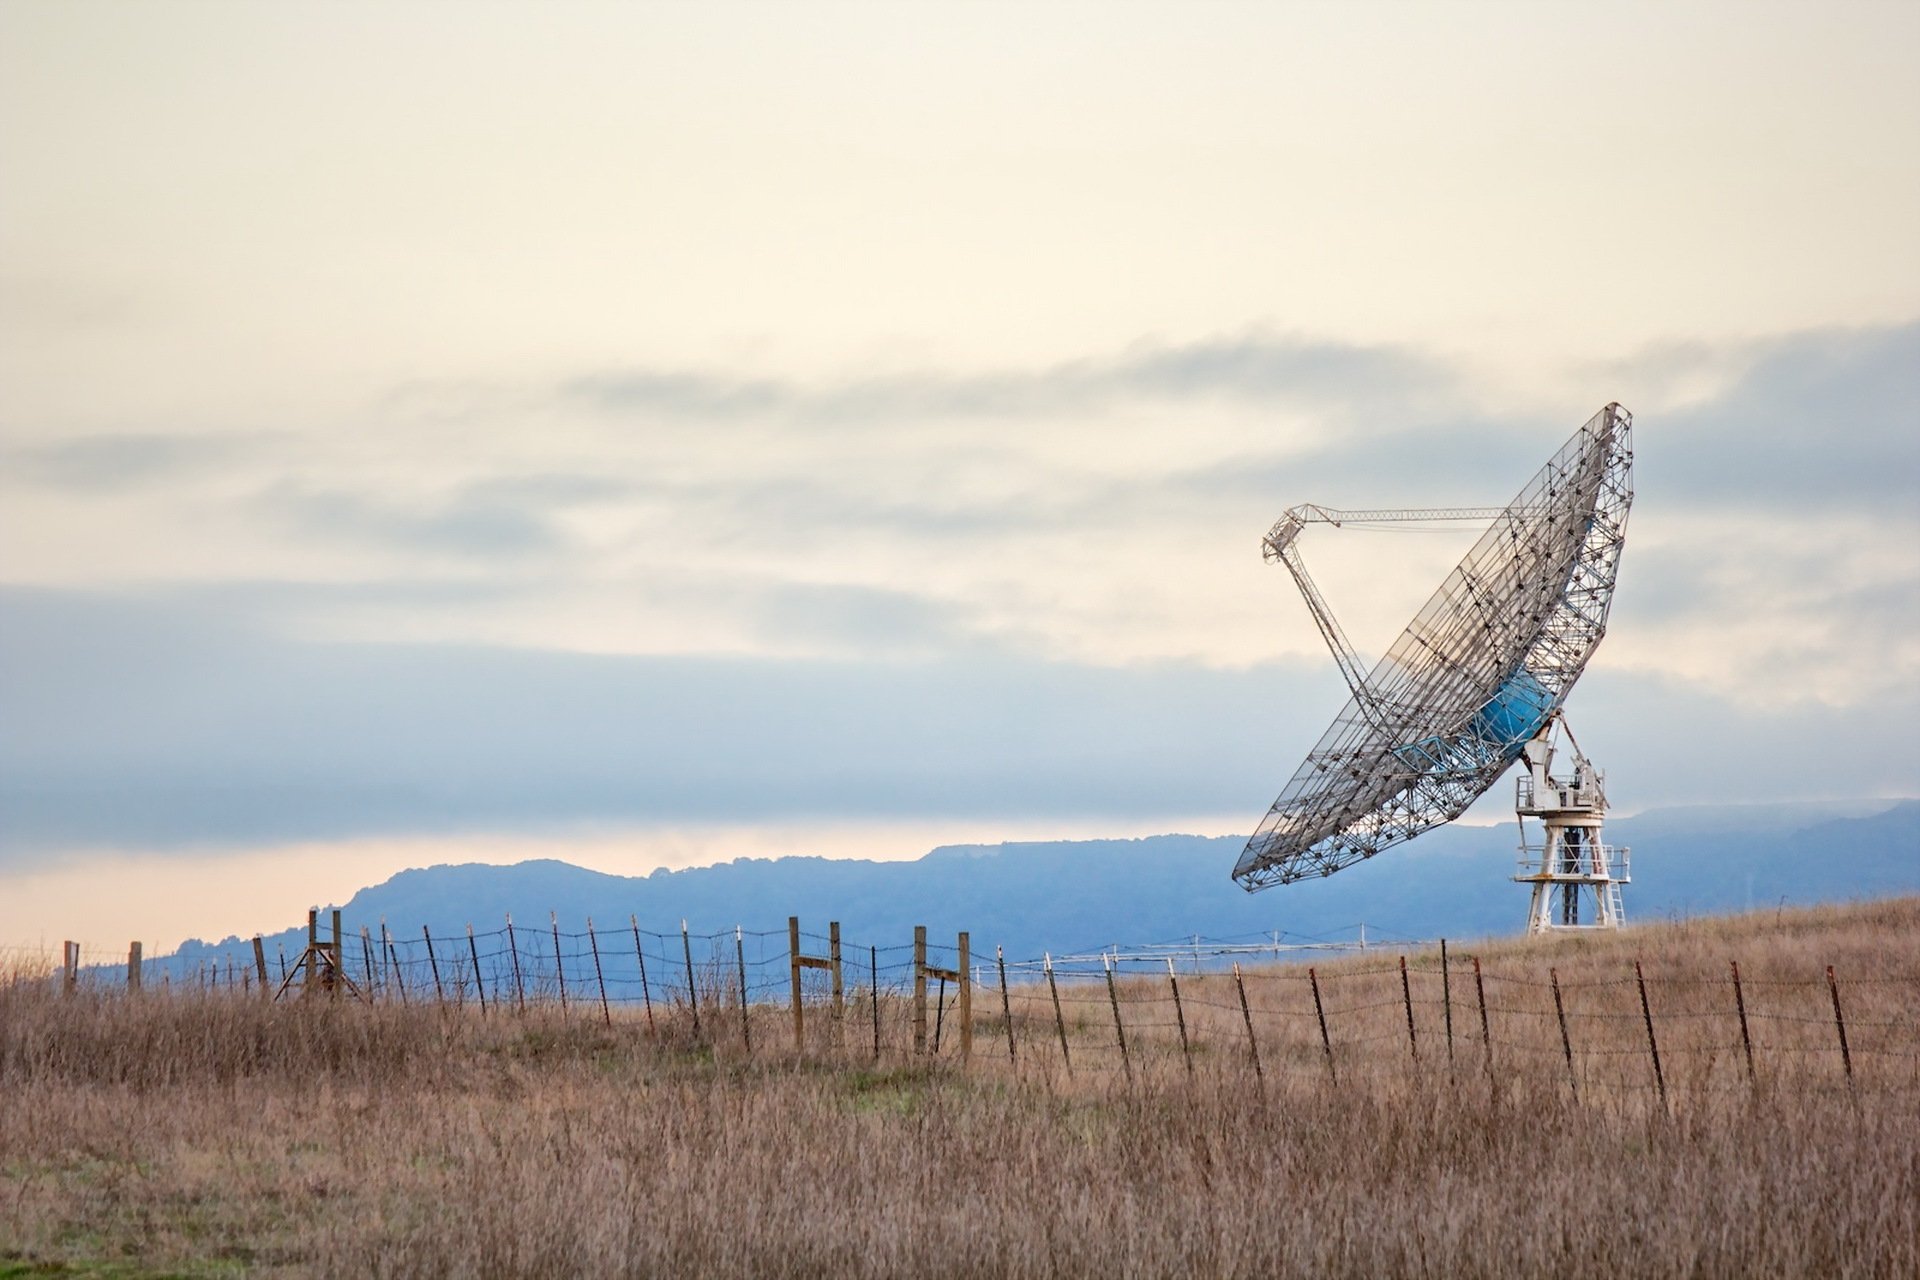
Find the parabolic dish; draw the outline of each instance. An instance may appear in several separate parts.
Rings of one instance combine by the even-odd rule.
[[[1237,862],[1232,875],[1249,891],[1333,872],[1459,816],[1490,788],[1564,701],[1604,634],[1631,500],[1631,414],[1611,403],[1579,429],[1492,523],[1364,680],[1275,801]]]

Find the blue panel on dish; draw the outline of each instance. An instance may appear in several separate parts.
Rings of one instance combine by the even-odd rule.
[[[1539,680],[1523,669],[1510,676],[1474,716],[1473,733],[1482,740],[1490,744],[1510,747],[1530,740],[1545,723],[1554,703],[1554,697]]]

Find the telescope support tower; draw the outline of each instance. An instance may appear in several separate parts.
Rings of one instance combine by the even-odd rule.
[[[1529,935],[1576,929],[1613,929],[1624,923],[1621,887],[1630,881],[1630,849],[1606,845],[1602,834],[1607,804],[1602,773],[1584,756],[1560,715],[1555,714],[1525,746],[1526,771],[1516,780],[1516,812],[1520,833],[1519,870],[1514,879],[1532,886],[1527,928]],[[1565,732],[1573,760],[1570,775],[1554,777],[1555,729]],[[1541,830],[1537,841],[1532,838],[1528,819],[1537,821]]]

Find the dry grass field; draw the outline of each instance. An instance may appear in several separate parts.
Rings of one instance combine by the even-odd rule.
[[[856,991],[840,1045],[818,1015],[806,1053],[795,1052],[785,1009],[756,1006],[747,1049],[736,1008],[712,1007],[697,1038],[685,1010],[662,1010],[658,1023],[588,1005],[496,1009],[262,1001],[232,993],[73,993],[30,973],[0,984],[0,1274],[827,1275],[1913,1276],[1920,1273],[1920,899],[1640,927],[1612,936],[1483,946],[1478,988],[1467,948],[1455,948],[1443,981],[1435,954],[1389,955],[1353,955],[1318,968],[1326,1041],[1303,968],[1248,971],[1246,1016],[1231,975],[1181,976],[1177,1011],[1164,974],[1116,983],[1129,1049],[1122,1061],[1104,977],[1063,981],[1058,1023],[1046,984],[1023,981],[1012,991],[1013,1061],[996,987],[975,992],[973,1061],[960,1064],[951,1005],[938,1058],[914,1059],[897,997],[882,998],[883,1054],[873,1061],[869,1001]],[[1740,1034],[1728,961],[1740,961],[1753,1070]],[[1842,1060],[1832,1011],[1836,986],[1847,1018],[1852,1076]],[[1650,1012],[1663,1063],[1656,1081],[1646,1034]]]

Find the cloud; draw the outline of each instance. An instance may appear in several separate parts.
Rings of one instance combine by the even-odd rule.
[[[1860,510],[1871,504],[1899,516],[1920,507],[1920,429],[1916,429],[1916,405],[1920,403],[1920,323],[1884,328],[1816,331],[1770,339],[1750,346],[1746,371],[1719,395],[1647,424],[1636,441],[1646,464],[1640,469],[1649,494],[1702,507],[1767,508],[1788,521],[1809,510]]]
[[[1310,674],[1278,669],[1236,676],[1181,668],[1102,669],[994,655],[905,663],[708,658],[620,658],[461,646],[312,645],[209,622],[199,609],[165,600],[0,591],[0,771],[6,860],[17,864],[55,848],[118,842],[158,846],[402,831],[454,831],[591,819],[760,819],[777,815],[954,815],[1125,812],[1233,802],[1268,788],[1275,714],[1313,686]]]
[[[184,476],[231,470],[236,462],[256,451],[262,442],[260,437],[205,434],[125,434],[94,435],[56,443],[14,447],[5,453],[8,468],[17,475],[48,486],[87,491],[117,491],[141,485],[170,482]]]
[[[74,849],[238,846],[378,834],[537,830],[578,823],[769,822],[842,818],[1132,821],[1208,812],[1259,815],[1342,700],[1331,673],[1290,665],[1227,671],[1171,662],[1115,669],[983,651],[916,662],[804,661],[765,658],[609,657],[458,645],[335,645],[284,640],[208,612],[201,601],[10,590],[0,592],[0,864],[21,868]],[[1878,707],[1741,709],[1693,685],[1609,669],[1591,673],[1572,704],[1583,742],[1609,770],[1621,805],[1912,792],[1917,785],[1900,736],[1920,705],[1914,694]]]
[[[256,504],[274,520],[305,536],[355,541],[371,545],[479,558],[514,557],[564,550],[569,540],[559,516],[570,507],[626,495],[633,486],[605,476],[550,474],[496,477],[458,487],[450,493],[406,498],[373,496],[354,490],[282,479],[257,495]]]
[[[773,415],[810,423],[907,426],[927,420],[1100,413],[1119,403],[1147,400],[1169,402],[1216,398],[1248,404],[1289,404],[1342,412],[1397,404],[1456,390],[1457,378],[1443,363],[1406,348],[1307,341],[1253,334],[1176,345],[1142,344],[1114,358],[1067,361],[1037,369],[958,373],[926,371],[812,384],[777,379],[641,369],[612,370],[582,375],[561,385],[561,396],[610,412],[679,419],[722,420]]]
[[[19,578],[72,585],[236,583],[283,633],[489,643],[595,651],[712,652],[849,659],[1005,653],[1116,666],[1163,660],[1241,668],[1280,656],[1322,659],[1285,582],[1259,565],[1257,537],[1287,505],[1485,505],[1507,500],[1606,392],[1554,416],[1475,408],[1469,380],[1422,352],[1255,336],[1152,345],[1045,365],[808,380],[628,368],[500,391],[472,383],[451,419],[423,388],[382,404],[359,428],[241,438],[105,436],[46,448],[7,472],[0,514]],[[1909,430],[1920,325],[1791,334],[1745,344],[1648,350],[1657,381],[1708,368],[1712,386],[1683,406],[1640,413],[1636,505],[1608,660],[1704,682],[1732,699],[1861,701],[1911,682],[1920,666],[1899,602],[1919,598],[1920,433]],[[1389,640],[1455,556],[1444,539],[1323,532],[1309,551],[1355,638]],[[342,589],[267,592],[264,584],[322,581]]]

